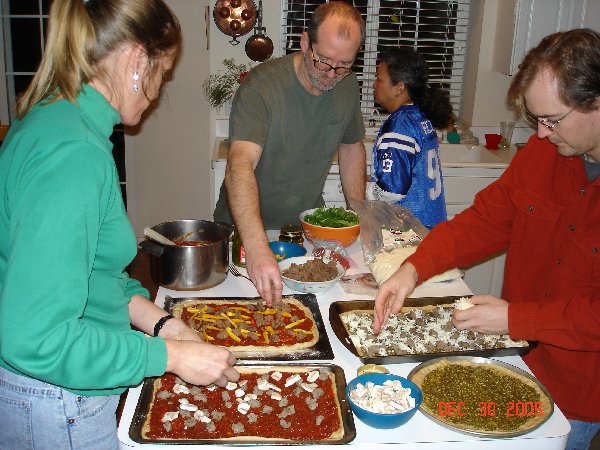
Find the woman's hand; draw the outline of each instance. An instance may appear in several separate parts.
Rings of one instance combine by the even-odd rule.
[[[508,334],[508,302],[502,299],[489,295],[473,295],[470,300],[476,306],[463,310],[454,309],[452,317],[452,321],[455,327],[460,330],[466,329],[486,334],[490,334],[499,335]]]
[[[173,318],[166,321],[163,326],[158,335],[166,339],[183,340],[188,340],[200,342],[204,342],[199,333],[192,329],[187,325],[181,319],[177,318]]]
[[[413,292],[416,286],[418,279],[418,275],[414,266],[409,263],[403,263],[400,267],[393,275],[380,286],[375,301],[374,333],[377,333],[385,326],[391,314],[399,313],[403,305],[405,298]]]
[[[222,387],[226,386],[229,381],[237,381],[241,374],[233,367],[237,360],[230,351],[223,347],[190,340],[183,340],[165,339],[167,350],[167,364],[166,371],[175,374],[188,383],[199,385],[209,385],[214,383]]]

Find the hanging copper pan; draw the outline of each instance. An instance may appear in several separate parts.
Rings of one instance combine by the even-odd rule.
[[[215,4],[213,11],[213,17],[218,28],[225,34],[234,37],[230,42],[233,46],[239,44],[237,37],[247,34],[253,27],[256,21],[257,15],[256,7],[253,0],[218,0]]]
[[[274,48],[273,42],[266,34],[266,28],[262,27],[262,0],[259,0],[259,4],[257,16],[257,26],[254,35],[248,39],[245,45],[245,50],[248,57],[253,61],[262,62],[270,58],[272,55]]]

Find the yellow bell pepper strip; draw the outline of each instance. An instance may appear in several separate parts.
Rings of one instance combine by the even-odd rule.
[[[237,306],[233,306],[229,309],[236,310],[247,312],[247,313],[252,314],[252,311],[251,311],[245,307]]]
[[[230,327],[226,327],[226,332],[229,336],[232,339],[237,342],[241,342],[241,339],[233,333]]]
[[[303,318],[289,324],[285,325],[285,329],[289,329],[294,327],[298,325],[306,320],[306,318]]]
[[[236,323],[229,317],[226,314],[222,313],[221,312],[222,317],[226,319],[237,329],[238,327]]]
[[[266,331],[263,332],[263,337],[266,344],[270,344],[269,335],[268,337],[268,332]]]
[[[313,332],[309,330],[299,329],[293,329],[294,332],[301,332],[307,334],[313,334]]]

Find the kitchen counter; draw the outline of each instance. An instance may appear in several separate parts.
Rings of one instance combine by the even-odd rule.
[[[356,439],[347,445],[353,448],[368,450],[375,449],[389,449],[391,445],[406,444],[405,448],[479,450],[486,449],[531,450],[538,449],[542,450],[564,449],[570,428],[568,422],[559,408],[555,406],[554,413],[547,422],[537,429],[522,436],[506,439],[483,438],[455,432],[433,422],[419,411],[406,425],[392,430],[380,430],[369,427],[355,417],[354,421],[357,434]],[[363,364],[336,337],[329,322],[329,306],[333,301],[364,299],[365,296],[346,294],[338,284],[328,292],[317,296],[327,333],[334,352],[334,358],[331,362],[343,368],[347,382],[356,377],[356,370]],[[162,287],[158,290],[156,302],[162,306],[167,295],[174,297],[219,297],[256,296],[257,293],[252,283],[242,278],[235,278],[229,273],[227,279],[221,284],[208,290],[186,292],[169,290]],[[174,445],[144,445],[133,442],[128,435],[129,428],[141,390],[141,386],[129,390],[119,426],[118,433],[122,449],[130,448],[168,450],[183,447]],[[413,297],[460,296],[472,293],[462,279],[446,283],[431,283],[420,286],[413,292]],[[357,242],[348,248],[348,252],[358,267],[349,269],[348,273],[360,273],[367,270],[363,263],[361,245]],[[417,364],[415,363],[387,365],[391,373],[406,376]],[[516,356],[494,358],[524,369],[528,370],[522,359]],[[333,445],[319,445],[313,446],[320,450],[341,448]],[[259,447],[279,450],[281,446],[265,446]],[[295,293],[284,286],[284,295]],[[207,448],[203,446],[185,446],[185,448]],[[308,361],[314,364],[325,361]],[[221,447],[216,445],[209,447],[216,448]]]
[[[483,146],[478,146],[459,144],[444,144],[443,142],[440,146],[440,159],[443,168],[474,168],[497,169],[504,169],[509,165],[517,150],[514,146],[508,149],[489,150]],[[228,141],[224,138],[217,138],[212,154],[213,166],[215,161],[226,161],[228,153]],[[372,151],[373,139],[364,139],[366,154],[366,164],[369,168],[372,163]],[[340,172],[337,169],[337,153],[332,160],[332,172]]]

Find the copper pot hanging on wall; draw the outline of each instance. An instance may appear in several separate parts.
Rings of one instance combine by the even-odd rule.
[[[257,15],[256,7],[253,0],[218,0],[215,4],[213,12],[213,17],[218,28],[225,34],[234,37],[230,42],[233,46],[239,44],[237,37],[247,34],[253,27],[256,21]]]
[[[266,28],[262,27],[262,0],[260,0],[257,15],[257,26],[254,35],[248,39],[245,45],[245,50],[248,57],[253,61],[262,62],[270,58],[272,55],[274,48],[272,40],[266,35]]]

